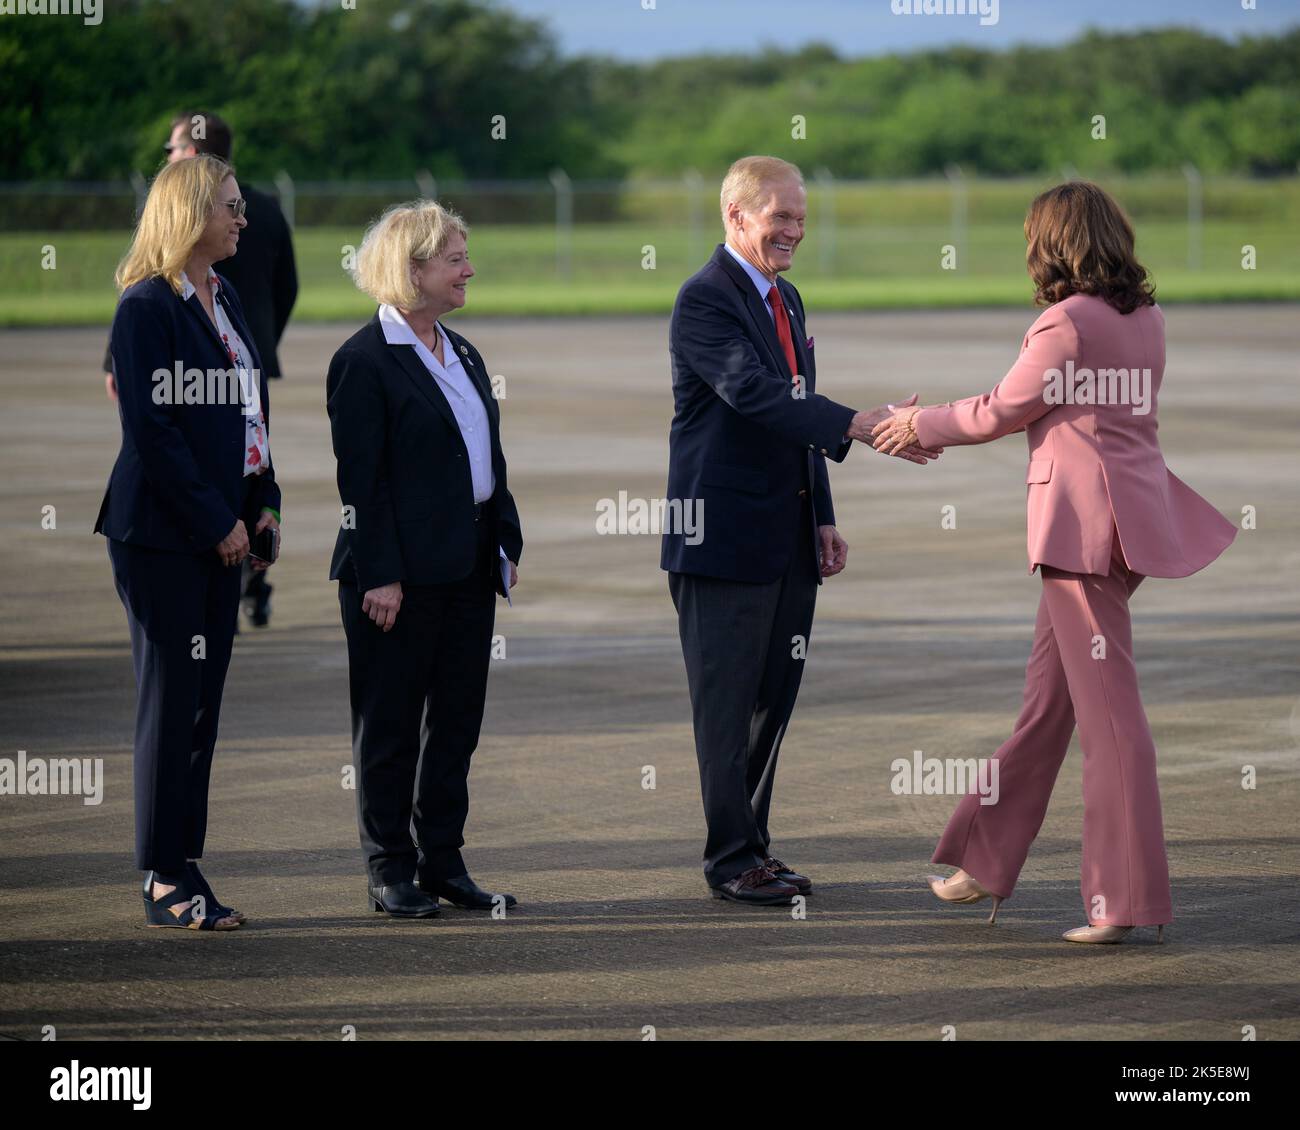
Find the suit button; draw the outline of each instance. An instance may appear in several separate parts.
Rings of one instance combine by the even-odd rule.
[[[828,453],[827,449],[821,449],[820,453],[824,455],[828,454]]]
[[[807,496],[807,492],[806,489],[800,489],[797,493],[799,498],[803,498]]]

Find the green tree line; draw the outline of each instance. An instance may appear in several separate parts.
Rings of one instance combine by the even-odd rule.
[[[690,167],[714,174],[742,152],[771,152],[845,178],[931,175],[952,164],[992,176],[1073,166],[1090,173],[1173,169],[1190,160],[1206,172],[1284,173],[1300,165],[1300,27],[1282,35],[1228,41],[1183,28],[1126,34],[1089,33],[1066,45],[991,51],[963,47],[865,59],[842,59],[831,47],[683,58],[636,64],[595,57],[565,58],[543,23],[518,16],[492,0],[361,0],[354,9],[277,0],[237,0],[198,5],[181,0],[116,0],[96,27],[69,17],[7,17],[0,21],[0,180],[118,178],[157,167],[171,114],[186,107],[217,110],[237,132],[236,161],[244,175],[265,179],[283,167],[299,178],[330,180],[402,178],[427,168],[439,179],[542,177],[558,166],[576,178],[676,175]]]

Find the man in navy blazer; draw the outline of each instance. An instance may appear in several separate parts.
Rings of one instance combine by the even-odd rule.
[[[819,583],[843,570],[849,548],[836,529],[825,458],[843,461],[853,439],[869,443],[873,426],[892,413],[886,407],[862,413],[817,393],[813,340],[806,336],[803,304],[797,290],[777,274],[788,269],[805,230],[806,196],[798,167],[773,157],[747,157],[735,162],[722,185],[721,208],[728,239],[680,290],[671,318],[670,345],[675,411],[671,427],[666,516],[694,519],[667,522],[660,555],[676,610],[688,679],[708,835],[704,855],[704,874],[715,898],[774,905],[811,892],[811,882],[771,855],[768,819],[778,749],[797,696]],[[911,447],[901,456],[922,464],[936,453]]]

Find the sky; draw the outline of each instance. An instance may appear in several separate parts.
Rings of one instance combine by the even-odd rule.
[[[1170,26],[1189,26],[1226,37],[1269,34],[1300,25],[1300,0],[946,0],[948,7],[969,7],[978,14],[895,14],[893,8],[921,7],[923,0],[499,0],[505,6],[525,15],[542,18],[552,27],[564,54],[602,54],[633,61],[708,51],[750,53],[770,45],[792,50],[811,42],[829,43],[845,58],[908,51],[961,43],[998,49],[1025,42],[1047,44],[1069,41],[1089,27],[1117,31]],[[979,11],[996,11],[996,22],[981,23]],[[1243,2],[1256,4],[1253,10],[1242,9]],[[942,7],[945,0],[927,0]]]

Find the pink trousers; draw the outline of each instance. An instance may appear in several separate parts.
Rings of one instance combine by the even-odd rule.
[[[1042,566],[1043,588],[1026,676],[1023,706],[1010,738],[998,749],[998,803],[983,806],[977,793],[964,797],[949,820],[931,861],[959,867],[994,894],[1009,897],[1045,815],[1049,798],[1076,724],[1081,735],[1084,808],[1081,875],[1083,905],[1090,925],[1155,925],[1173,920],[1153,741],[1140,697],[1133,652],[1128,600],[1143,578],[1127,569],[1115,534],[1109,575],[1079,574]]]

